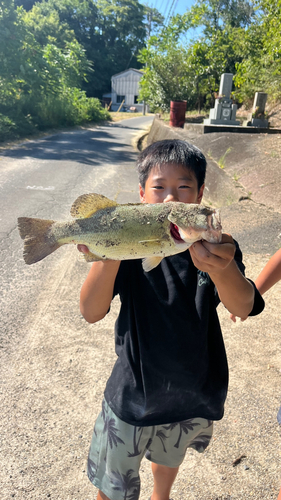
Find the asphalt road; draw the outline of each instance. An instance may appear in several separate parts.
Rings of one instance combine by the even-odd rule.
[[[22,257],[22,245],[17,228],[17,217],[24,216],[61,220],[69,219],[69,211],[73,202],[79,195],[89,192],[101,193],[122,203],[137,201],[137,175],[133,172],[137,153],[132,146],[133,137],[152,122],[152,116],[144,116],[90,129],[69,131],[49,136],[39,140],[24,143],[11,149],[0,152],[0,191],[1,195],[0,240],[1,293],[0,312],[2,319],[0,339],[5,345],[13,336],[15,340],[24,334],[22,327],[27,315],[36,310],[36,299],[44,284],[45,276],[52,273],[53,266],[64,260],[65,249],[41,263],[30,267],[26,266]]]
[[[95,373],[95,367],[99,356],[90,326],[83,319],[79,310],[79,295],[81,286],[90,268],[74,245],[63,247],[44,260],[31,266],[25,264],[22,256],[23,244],[17,229],[17,217],[27,216],[59,220],[70,218],[69,211],[74,200],[83,193],[97,192],[123,203],[138,201],[138,181],[135,165],[137,153],[132,144],[137,136],[150,125],[153,119],[152,115],[91,128],[68,131],[33,141],[28,141],[0,153],[0,190],[1,196],[0,245],[1,293],[0,308],[1,321],[0,338],[0,415],[1,421],[0,444],[0,470],[1,498],[5,500],[14,497],[19,499],[74,498],[70,492],[82,483],[86,490],[92,491],[92,487],[85,475],[85,463],[94,421],[93,386],[99,387],[97,396],[100,404],[104,385],[104,377],[114,361],[112,327],[108,336],[111,341],[111,362],[106,364],[102,378]],[[77,463],[73,456],[72,439],[83,449]],[[72,478],[65,482],[65,490],[61,483],[68,473]],[[107,342],[104,335],[100,343]]]

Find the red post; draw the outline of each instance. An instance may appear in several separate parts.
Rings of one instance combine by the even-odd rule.
[[[179,127],[183,128],[184,127],[185,119],[185,115],[187,103],[186,101],[171,101],[170,104],[170,120],[169,125],[173,127]]]

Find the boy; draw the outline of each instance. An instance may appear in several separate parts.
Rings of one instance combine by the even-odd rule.
[[[244,278],[241,252],[230,235],[223,234],[221,243],[196,242],[185,252],[166,258],[154,269],[148,273],[143,271],[140,260],[94,262],[81,290],[80,310],[87,322],[94,323],[105,316],[115,295],[120,294],[121,308],[115,327],[117,360],[105,389],[102,411],[96,422],[88,462],[88,477],[98,489],[98,500],[123,500],[129,496],[131,500],[138,500],[140,490],[139,467],[144,454],[151,461],[155,485],[150,500],[168,500],[171,488],[188,446],[202,452],[208,445],[212,435],[213,421],[222,418],[228,383],[228,367],[216,307],[221,300],[230,312],[240,317],[257,314],[263,310],[263,301],[253,283]],[[199,204],[203,196],[206,165],[205,157],[197,148],[181,140],[164,140],[152,144],[140,154],[137,162],[140,184],[140,198],[142,203],[164,203],[170,201]],[[77,249],[87,253],[87,247],[80,245]]]

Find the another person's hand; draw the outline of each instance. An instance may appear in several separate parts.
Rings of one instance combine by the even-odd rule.
[[[230,319],[234,322],[236,323],[236,316],[232,314],[230,314]],[[245,318],[241,318],[239,319],[243,322],[248,318],[246,317]]]
[[[211,274],[216,273],[221,273],[233,260],[236,249],[233,239],[230,234],[223,233],[222,238],[220,243],[210,243],[204,240],[199,241],[194,243],[189,249],[192,260],[195,266],[202,271]]]

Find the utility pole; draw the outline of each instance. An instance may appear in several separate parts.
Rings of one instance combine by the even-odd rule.
[[[151,30],[152,18],[152,8],[150,8],[148,16],[147,34],[147,39],[151,38],[150,37]],[[146,104],[144,100],[143,102],[143,115],[147,114],[146,113]],[[146,65],[147,67],[147,62]]]

